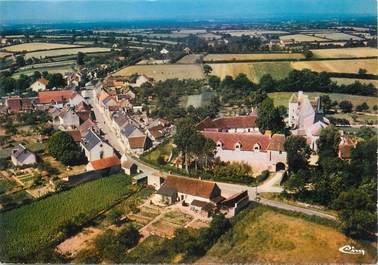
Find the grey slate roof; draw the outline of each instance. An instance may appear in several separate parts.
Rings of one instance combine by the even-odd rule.
[[[136,130],[140,130],[137,127],[132,124],[128,124],[122,129],[121,134],[122,134],[127,138]]]
[[[167,188],[163,186],[163,187],[160,188],[157,192],[157,194],[165,196],[172,197],[176,195],[177,195],[177,190],[173,188]]]
[[[12,156],[18,161],[22,163],[23,162],[31,155],[33,155],[33,153],[31,152],[22,145],[20,144],[18,144],[12,151]]]
[[[81,142],[81,143],[85,149],[89,151],[93,149],[98,143],[102,141],[100,137],[95,133],[91,130],[89,130],[87,134],[84,137]]]

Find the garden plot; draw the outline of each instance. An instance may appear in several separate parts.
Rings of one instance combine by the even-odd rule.
[[[146,229],[150,235],[157,235],[163,237],[167,237],[169,238],[173,236],[176,229],[183,227],[191,221],[194,220],[192,216],[177,210],[173,210],[175,211],[170,211],[164,214],[164,215],[149,226]]]
[[[144,226],[151,222],[154,219],[160,214],[160,209],[157,207],[144,205],[144,206],[141,207],[139,212],[137,213],[133,213],[128,215],[128,218],[140,225]]]

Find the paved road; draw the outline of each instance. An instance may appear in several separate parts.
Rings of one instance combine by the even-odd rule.
[[[223,196],[228,197],[234,194],[247,190],[251,200],[256,200],[256,191],[259,193],[264,193],[268,192],[279,193],[283,191],[282,187],[278,186],[283,176],[283,172],[277,172],[270,178],[256,189],[256,187],[252,187],[236,184],[216,182],[220,188]],[[139,169],[143,171],[142,175],[149,175],[158,170],[142,162],[126,153],[120,140],[116,135],[112,128],[107,124],[109,123],[94,102],[93,107],[94,111],[99,128],[104,132],[106,140],[122,155],[124,155],[138,165]],[[281,202],[264,199],[258,200],[262,204],[271,206],[287,210],[299,212],[309,215],[313,215],[332,220],[336,220],[335,217],[315,210],[291,205]]]

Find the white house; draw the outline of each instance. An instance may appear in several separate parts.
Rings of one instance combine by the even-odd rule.
[[[48,82],[49,81],[44,78],[41,78],[36,81],[30,86],[32,90],[33,91],[37,92],[41,91],[46,90]]]
[[[59,126],[61,129],[68,130],[78,129],[80,126],[80,118],[72,108],[66,107],[60,111],[59,115],[55,117],[53,121],[54,123],[54,125]]]
[[[18,144],[12,151],[11,156],[11,160],[13,164],[13,165],[18,166],[28,165],[35,164],[36,162],[36,155],[30,151],[25,147],[21,144]]]
[[[169,53],[170,52],[166,49],[164,48],[159,52],[163,55],[165,55]]]
[[[141,87],[143,84],[148,83],[152,84],[153,80],[153,79],[150,78],[145,75],[141,74],[143,75],[139,75],[136,80],[135,83],[134,87]]]
[[[86,135],[83,138],[80,144],[85,153],[86,156],[89,162],[90,161],[99,160],[105,158],[114,156],[114,151],[112,147],[101,139],[91,128]]]
[[[278,134],[271,136],[258,133],[235,133],[223,132],[201,131],[205,138],[213,140],[216,145],[216,153],[215,157],[225,162],[234,162],[245,163],[251,166],[256,171],[260,171],[268,169],[273,170],[284,170],[286,167],[287,154],[284,149],[285,136]]]
[[[72,107],[74,107],[78,105],[83,102],[86,103],[86,101],[83,96],[78,93],[74,93],[69,100],[69,105]]]

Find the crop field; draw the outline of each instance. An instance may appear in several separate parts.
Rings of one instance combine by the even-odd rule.
[[[7,261],[16,256],[23,257],[36,252],[51,243],[52,241],[62,237],[62,235],[59,231],[62,225],[66,224],[81,216],[85,219],[92,217],[118,200],[129,193],[130,178],[122,174],[120,174],[83,184],[68,191],[62,192],[19,208],[0,214],[0,236],[1,240],[0,257],[1,261]]]
[[[182,79],[204,79],[204,74],[201,65],[197,64],[189,64],[185,65],[175,64],[166,64],[164,65],[137,65],[124,68],[112,75],[115,76],[130,76],[134,74],[143,74],[147,76],[152,78],[157,81],[163,81],[167,79],[175,79],[173,78]]]
[[[265,34],[280,35],[287,34],[289,33],[285,31],[265,30],[225,30],[218,30],[214,31],[214,32],[222,34],[230,34],[231,36],[242,37],[240,36],[246,35],[253,36],[259,34]]]
[[[331,80],[336,82],[337,84],[342,85],[347,85],[355,83],[356,81],[361,83],[364,84],[373,84],[377,89],[378,87],[378,80],[359,79],[347,78],[331,78]]]
[[[276,60],[289,59],[287,60],[294,59],[292,60],[299,59],[304,59],[304,55],[299,53],[269,53],[265,54],[210,54],[206,56],[205,55],[204,61],[208,62],[227,61],[238,61],[263,60]]]
[[[102,53],[109,52],[112,50],[109,48],[94,47],[90,47],[88,48],[82,48],[64,49],[60,49],[44,51],[39,51],[27,53],[25,56],[25,59],[32,58],[36,58],[55,57],[69,55],[74,55],[80,52],[85,53]]]
[[[202,54],[189,54],[191,55],[187,55],[182,58],[175,63],[182,64],[195,64],[201,62],[201,60],[203,56]]]
[[[348,48],[332,49],[328,49],[310,50],[313,52],[314,58],[345,58],[366,57],[377,57],[378,55],[378,49],[374,48],[366,47],[362,47],[364,48]]]
[[[31,74],[32,76],[35,71],[44,72],[42,71],[47,71],[50,73],[59,73],[63,74],[66,72],[72,72],[74,68],[74,65],[68,65],[65,64],[61,65],[45,66],[33,68],[31,69],[21,70],[13,74],[12,77],[17,79],[22,74],[30,76]]]
[[[362,38],[348,34],[337,32],[333,32],[335,33],[323,33],[313,34],[317,37],[323,38],[336,41],[349,40],[363,40]]]
[[[365,102],[369,105],[370,109],[371,109],[377,104],[377,100],[376,97],[361,96],[345,94],[331,93],[308,92],[305,92],[306,95],[308,95],[310,100],[315,99],[315,97],[322,95],[328,95],[332,101],[335,101],[340,102],[344,100],[352,101],[350,102],[355,106],[359,105]],[[283,106],[287,107],[290,98],[293,93],[294,92],[274,92],[272,93],[268,93],[268,96],[273,99],[275,105],[278,106]]]
[[[297,264],[322,263],[375,263],[376,259],[375,254],[371,251],[367,253],[367,246],[364,245],[347,237],[335,228],[313,222],[263,206],[258,206],[244,211],[235,225],[218,240],[203,258],[199,259],[196,263],[203,264],[210,264],[223,263],[227,264],[248,263],[267,263],[276,264],[280,263]],[[356,247],[356,249],[365,249],[365,255],[353,255],[341,253],[338,248],[347,245],[351,245]]]
[[[213,70],[212,74],[213,74],[223,79],[228,75],[235,77],[241,73],[246,74],[249,79],[256,83],[258,83],[264,74],[269,74],[275,79],[282,79],[288,76],[288,75],[292,69],[289,62],[257,62],[255,63],[236,63],[214,64],[210,64]]]
[[[357,74],[360,69],[366,69],[368,74],[373,74],[378,75],[378,61],[375,59],[357,59],[355,60],[347,60],[349,61],[341,60],[333,60],[311,61],[291,62],[292,68],[299,70],[305,69],[309,69],[316,72],[320,72],[325,71],[325,72],[344,73],[353,73]]]
[[[294,41],[299,42],[307,42],[322,41],[326,41],[326,39],[314,36],[302,34],[292,34],[294,35],[289,35],[281,36],[280,39],[283,40],[289,40],[294,39]]]
[[[12,53],[4,52],[0,52],[0,59],[7,57],[12,55]]]
[[[6,51],[13,52],[25,52],[23,51],[29,52],[46,50],[57,49],[80,47],[79,45],[64,44],[52,43],[40,43],[34,42],[36,43],[27,43],[9,46],[4,48]]]

